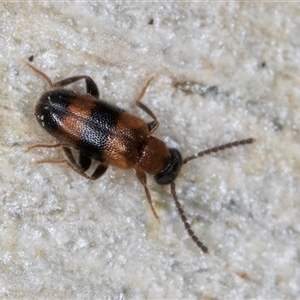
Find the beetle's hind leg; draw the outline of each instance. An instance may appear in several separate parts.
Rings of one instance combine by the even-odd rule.
[[[38,148],[56,148],[61,146],[61,144],[34,144],[36,145],[29,146],[26,151],[27,152],[33,149]],[[37,164],[46,163],[65,163],[66,161],[65,159],[55,158],[50,158],[48,159],[40,160],[33,162]]]
[[[91,164],[91,158],[82,152],[79,152],[79,165],[84,172],[90,168]]]
[[[88,93],[96,98],[99,98],[99,93],[97,85],[91,77],[85,75],[75,76],[68,78],[62,80],[55,83],[53,83],[47,75],[30,64],[26,62],[25,63],[26,65],[30,67],[33,71],[45,79],[50,86],[54,89],[56,88],[60,88],[76,82],[80,80],[84,79],[86,83],[86,87],[87,93]]]
[[[61,146],[61,144],[34,144],[36,145],[29,146],[26,151],[27,152],[33,149],[38,148],[56,148]]]
[[[62,146],[63,150],[66,157],[66,161],[69,166],[75,171],[79,174],[88,179],[95,180],[101,177],[106,171],[108,167],[109,166],[104,164],[100,162],[99,161],[99,165],[96,168],[91,176],[88,175],[84,172],[90,167],[91,163],[91,158],[81,152],[79,154],[79,163],[75,160],[74,156],[70,148],[65,146]]]
[[[44,73],[33,66],[25,61],[23,62],[28,66],[36,73],[40,76],[44,78],[51,87],[53,87],[53,84],[50,78]]]
[[[34,163],[40,164],[43,163],[66,163],[75,171],[84,177],[88,179],[95,180],[101,177],[107,170],[108,166],[100,162],[94,171],[91,176],[88,175],[84,172],[87,171],[91,165],[91,158],[85,154],[79,151],[79,164],[75,159],[71,150],[69,147],[63,146],[60,144],[34,144],[36,145],[29,146],[26,151],[27,152],[33,149],[38,148],[56,148],[62,146],[64,153],[66,158],[60,159],[62,158],[51,158],[35,161]]]
[[[53,84],[52,87],[54,88],[58,88],[63,87],[76,82],[80,80],[84,79],[86,83],[86,87],[87,93],[91,95],[96,98],[99,98],[99,93],[98,88],[96,84],[92,78],[88,76],[84,75],[79,75],[81,76],[75,76],[68,78],[62,80]]]
[[[90,168],[91,164],[91,158],[82,152],[80,152],[79,155],[79,164],[81,168],[82,168],[84,172]],[[99,163],[97,167],[94,171],[90,179],[95,180],[101,177],[106,171],[108,167],[108,166],[100,162]]]

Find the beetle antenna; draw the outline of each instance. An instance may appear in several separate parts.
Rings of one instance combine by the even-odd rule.
[[[208,248],[200,241],[191,228],[191,226],[187,220],[187,219],[181,205],[179,201],[176,193],[175,186],[176,186],[174,182],[171,182],[171,192],[173,196],[174,201],[179,214],[184,225],[189,235],[192,239],[197,245],[204,253],[208,253]]]
[[[229,148],[236,147],[247,144],[250,144],[254,142],[256,140],[252,138],[248,138],[250,139],[245,139],[225,144],[208,149],[200,152],[194,155],[186,157],[187,158],[183,159],[183,165],[191,160],[192,160],[202,156],[212,154]]]

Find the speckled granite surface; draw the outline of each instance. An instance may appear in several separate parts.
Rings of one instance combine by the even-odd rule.
[[[158,298],[197,299],[296,299],[300,292],[300,223],[299,177],[300,171],[300,100],[299,77],[300,55],[299,20],[300,6],[296,3],[283,4],[267,3],[131,3],[118,1],[104,3],[86,2],[0,3],[0,67],[0,214],[0,296],[9,298],[130,299]],[[97,82],[102,98],[131,111],[148,121],[148,117],[133,105],[141,88],[150,76],[157,75],[143,100],[156,114],[161,123],[156,135],[172,146],[178,147],[184,157],[209,147],[243,138],[254,137],[257,143],[196,160],[185,166],[177,181],[178,195],[195,232],[211,251],[208,255],[202,254],[187,235],[177,213],[168,187],[157,186],[149,177],[149,187],[161,220],[160,225],[152,215],[142,188],[135,178],[134,172],[111,168],[103,178],[94,182],[86,180],[64,165],[35,165],[34,160],[63,156],[59,149],[25,152],[28,146],[38,142],[55,143],[54,139],[39,127],[34,116],[34,106],[39,96],[50,87],[21,61],[33,56],[32,64],[43,71],[55,81],[74,75],[88,74]]]

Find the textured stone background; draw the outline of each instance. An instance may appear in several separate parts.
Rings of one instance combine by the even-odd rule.
[[[132,2],[76,3],[66,2],[0,3],[0,40],[0,167],[0,296],[14,298],[84,298],[135,299],[152,298],[227,299],[258,298],[262,299],[297,298],[300,293],[300,223],[299,187],[300,149],[300,100],[299,77],[300,55],[300,6],[296,3],[283,4],[267,3],[138,3]],[[204,256],[188,237],[178,216],[168,187],[157,186],[149,177],[149,187],[161,220],[160,225],[152,216],[142,188],[135,178],[134,172],[110,168],[104,177],[94,182],[86,180],[64,165],[35,165],[34,160],[63,156],[59,149],[25,151],[28,146],[38,142],[55,143],[54,139],[39,127],[34,116],[34,106],[39,96],[50,87],[23,63],[34,54],[33,65],[42,70],[55,81],[74,75],[88,74],[97,82],[102,97],[150,121],[149,117],[134,106],[134,100],[149,77],[157,75],[143,100],[156,114],[160,121],[160,127],[156,134],[170,145],[178,147],[185,156],[215,145],[247,137],[256,137],[256,143],[197,160],[185,166],[177,181],[178,196],[195,231],[211,252]],[[188,81],[195,82],[186,91],[182,91],[182,84]],[[82,91],[83,84],[73,87]]]

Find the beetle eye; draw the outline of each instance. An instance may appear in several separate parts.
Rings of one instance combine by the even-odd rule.
[[[154,178],[157,183],[162,185],[171,183],[175,180],[181,169],[182,163],[182,158],[180,152],[176,149],[171,148],[173,149],[169,149],[170,155],[170,161],[168,167],[163,170],[155,175]]]

